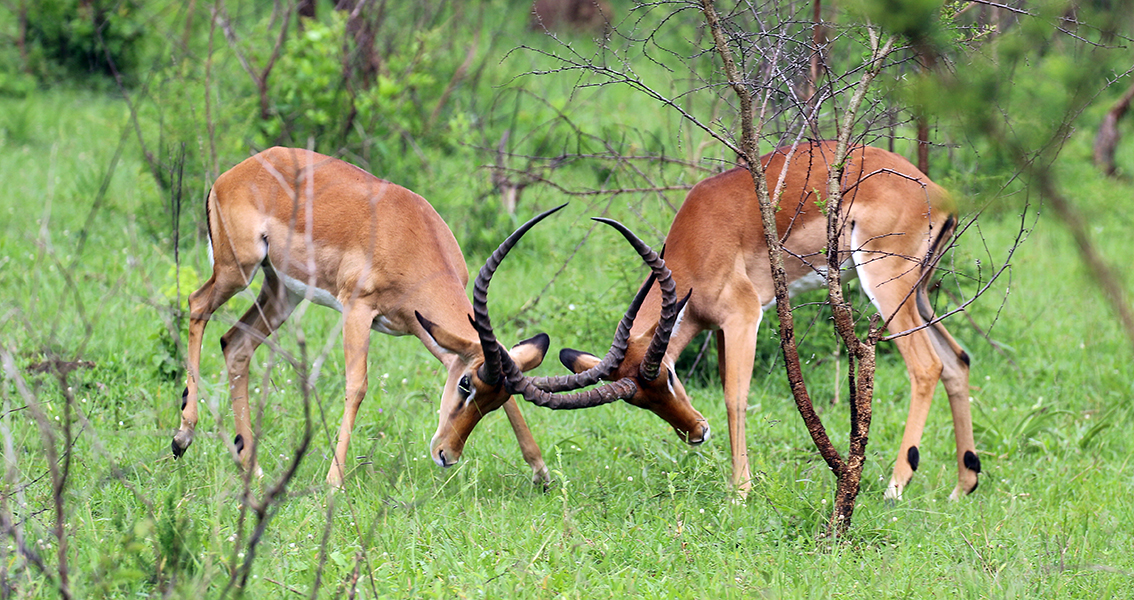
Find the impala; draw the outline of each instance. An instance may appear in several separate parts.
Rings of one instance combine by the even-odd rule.
[[[468,280],[466,263],[451,231],[425,199],[405,188],[383,180],[345,162],[305,150],[272,148],[243,161],[217,179],[205,202],[213,276],[189,298],[187,386],[183,395],[181,424],[172,441],[172,453],[179,458],[191,444],[198,419],[201,345],[206,325],[213,312],[249,284],[258,270],[264,273],[262,290],[254,304],[221,339],[235,420],[235,450],[244,469],[256,469],[248,395],[249,363],[255,349],[286,320],[304,298],[341,311],[345,370],[345,409],[327,482],[339,488],[343,483],[351,431],[367,387],[367,355],[371,330],[392,335],[415,335],[448,371],[441,399],[438,428],[431,442],[431,457],[442,467],[458,461],[467,438],[483,415],[503,405],[535,482],[548,481],[548,470],[515,401],[499,381],[488,381],[481,373],[487,356],[471,320],[472,308],[465,291]],[[549,344],[543,333],[506,351],[493,340],[488,355],[498,362],[501,355],[522,371],[539,366]]]
[[[910,409],[886,498],[898,499],[919,465],[919,445],[936,384],[943,380],[953,418],[959,479],[951,499],[976,489],[981,464],[975,451],[969,402],[969,358],[934,315],[925,287],[956,224],[948,194],[902,157],[871,146],[853,148],[845,164],[839,259],[852,264],[865,292],[884,318],[892,337],[906,364],[911,387]],[[658,414],[689,415],[690,399],[672,373],[672,363],[697,333],[714,329],[729,426],[733,483],[743,496],[750,488],[745,419],[758,328],[764,311],[775,301],[769,261],[753,179],[747,168],[737,168],[697,183],[676,215],[665,242],[665,261],[681,293],[690,294],[680,325],[673,331],[661,366],[670,373],[669,385],[643,388],[635,403],[648,406]],[[762,157],[770,190],[782,184],[776,223],[785,245],[785,264],[792,294],[824,286],[827,215],[816,190],[826,190],[832,142],[801,144],[788,161],[787,147]],[[667,291],[647,281],[639,318],[634,321],[620,374],[648,366],[635,357],[648,355],[644,334],[667,323]],[[565,349],[560,359],[571,371],[589,372],[602,362],[592,355]],[[668,420],[679,431],[694,426],[688,415],[684,420]]]

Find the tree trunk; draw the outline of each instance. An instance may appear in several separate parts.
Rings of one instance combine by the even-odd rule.
[[[376,12],[368,9],[368,0],[337,0],[335,9],[347,13],[346,36],[349,41],[344,41],[343,56],[343,79],[355,90],[367,89],[376,81],[380,68],[380,60],[376,51],[375,45],[386,2],[382,2]]]
[[[782,244],[776,223],[778,204],[772,200],[766,175],[757,152],[757,137],[760,124],[753,125],[752,95],[736,65],[712,0],[702,0],[702,9],[718,53],[722,60],[726,77],[739,99],[742,133],[740,150],[754,181],[759,202],[775,292],[776,308],[780,321],[781,348],[785,361],[785,369],[796,405],[818,451],[837,479],[837,490],[829,531],[830,536],[839,537],[849,528],[861,480],[870,423],[874,376],[875,346],[882,335],[878,316],[873,319],[866,341],[859,340],[854,331],[854,321],[850,304],[844,301],[841,286],[840,234],[845,228],[841,220],[843,212],[842,176],[854,121],[867,90],[893,48],[894,37],[879,45],[875,35],[872,57],[847,107],[839,132],[835,156],[831,158],[828,176],[828,205],[827,244],[827,272],[828,300],[834,314],[836,327],[846,346],[852,363],[857,360],[858,369],[851,368],[851,433],[847,459],[843,459],[831,441],[814,407],[806,387],[794,334],[794,325],[786,280]]]
[[[296,11],[299,18],[297,20],[297,28],[300,33],[304,32],[305,24],[305,19],[317,19],[316,0],[298,0],[296,7]]]
[[[1134,84],[1132,84],[1117,103],[1109,110],[1100,125],[1093,147],[1093,161],[1108,176],[1114,175],[1116,168],[1114,155],[1120,136],[1118,129],[1118,123],[1128,110],[1131,103],[1134,98]]]
[[[917,155],[917,166],[925,175],[929,176],[929,124],[923,108],[919,108],[916,119],[918,144]],[[926,46],[919,46],[915,51],[920,59],[923,71],[926,75],[934,70],[936,65],[936,54],[934,50]]]
[[[30,68],[28,62],[28,55],[26,43],[28,26],[27,11],[27,4],[26,0],[20,0],[18,7],[18,30],[16,43],[18,48],[21,61],[21,70],[25,72],[30,72]]]

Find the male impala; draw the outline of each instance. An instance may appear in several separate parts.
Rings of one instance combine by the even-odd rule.
[[[968,395],[969,358],[939,322],[923,327],[935,317],[926,294],[926,284],[955,226],[948,194],[901,156],[865,145],[852,150],[846,160],[840,259],[852,261],[862,286],[884,318],[891,334],[910,332],[894,340],[906,364],[911,385],[911,402],[906,427],[886,496],[898,499],[918,466],[918,448],[935,387],[942,379],[951,405],[957,453],[958,482],[951,499],[975,490],[981,465],[975,451]],[[745,417],[758,328],[764,311],[775,301],[768,256],[753,179],[747,169],[737,168],[698,183],[690,192],[674,220],[665,243],[665,260],[681,293],[692,293],[679,326],[671,336],[663,365],[672,371],[672,363],[695,335],[704,330],[715,330],[729,424],[734,484],[745,495],[751,484],[745,432]],[[785,245],[785,264],[792,293],[824,286],[827,219],[816,190],[827,190],[828,160],[835,152],[832,141],[799,145],[786,168],[787,147],[763,157],[769,190],[783,180],[776,223]],[[665,320],[666,293],[647,281],[648,294],[632,330],[627,359],[645,354],[643,334]],[[690,404],[683,388],[675,379],[670,387],[650,387],[641,402],[679,412]],[[595,356],[567,350],[560,357],[566,366],[579,373],[599,363]],[[669,421],[679,430],[693,424]],[[633,369],[633,364],[619,368],[623,373]]]
[[[181,427],[171,442],[174,455],[180,457],[191,444],[198,419],[199,369],[203,332],[212,313],[251,282],[257,270],[264,270],[264,283],[257,301],[220,340],[227,367],[236,432],[234,444],[243,467],[256,468],[248,396],[249,362],[255,349],[284,322],[303,298],[342,311],[347,402],[327,483],[342,486],[350,434],[367,385],[367,354],[371,330],[393,335],[414,334],[447,369],[448,375],[442,396],[438,427],[431,443],[431,455],[437,464],[448,467],[458,461],[467,438],[483,415],[503,405],[536,482],[547,481],[548,470],[515,401],[499,382],[486,383],[479,373],[485,354],[471,321],[472,308],[466,295],[467,267],[457,243],[444,221],[421,196],[339,160],[300,149],[271,148],[244,161],[217,178],[206,204],[212,277],[190,297],[187,387],[183,396]],[[541,334],[504,353],[493,339],[491,355],[503,354],[524,371],[539,365],[549,344],[547,336]]]

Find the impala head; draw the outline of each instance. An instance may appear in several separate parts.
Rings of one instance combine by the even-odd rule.
[[[493,335],[486,308],[488,283],[500,262],[522,234],[554,209],[537,217],[522,227],[499,247],[477,277],[474,295],[475,326],[485,351],[485,374],[499,370],[507,389],[538,405],[556,409],[572,409],[592,407],[621,399],[654,412],[673,426],[681,438],[691,444],[699,444],[709,438],[709,428],[703,416],[693,408],[681,384],[672,373],[672,364],[665,356],[668,343],[688,296],[678,303],[672,277],[662,258],[620,223],[607,219],[595,219],[616,228],[631,244],[651,269],[652,275],[632,302],[620,323],[610,350],[604,359],[576,351],[566,351],[561,357],[576,374],[570,376],[529,378],[522,374],[525,365],[514,359],[515,348],[511,353],[502,352]],[[631,339],[630,329],[646,294],[656,279],[660,285],[663,297],[661,316],[657,325],[644,335]],[[610,382],[595,388],[576,391],[604,380]]]
[[[691,404],[691,400],[676,373],[672,361],[663,355],[659,361],[653,362],[647,360],[647,354],[656,329],[650,329],[646,333],[628,338],[625,356],[613,371],[601,378],[609,381],[630,380],[635,383],[636,393],[625,399],[630,405],[649,410],[672,426],[680,439],[692,445],[697,445],[709,439],[710,429],[706,420]],[[559,356],[563,365],[578,375],[599,367],[603,359],[588,353],[571,349],[563,349]],[[651,378],[647,372],[649,364],[658,373]],[[647,291],[652,280],[642,288]]]
[[[563,208],[565,204],[534,217],[509,236],[488,259],[475,281],[473,299],[473,313],[459,330],[455,325],[447,328],[433,322],[427,316],[415,311],[418,322],[437,345],[446,351],[448,374],[441,401],[438,428],[431,441],[431,456],[439,466],[450,467],[459,460],[468,437],[484,415],[503,406],[514,393],[503,371],[505,362],[519,373],[534,369],[541,364],[549,345],[549,337],[543,333],[521,342],[508,351],[493,336],[487,310],[487,288],[493,274],[503,258],[526,232],[542,219]]]
[[[502,378],[490,376],[485,365],[485,355],[479,340],[456,336],[430,321],[420,313],[416,313],[418,321],[439,346],[451,353],[450,359],[445,362],[448,372],[440,403],[438,427],[430,443],[431,458],[440,466],[448,467],[458,462],[468,438],[483,416],[499,408],[511,397]],[[535,368],[541,364],[549,345],[549,337],[544,333],[516,344],[510,351],[498,346],[497,351],[507,355],[523,372]]]

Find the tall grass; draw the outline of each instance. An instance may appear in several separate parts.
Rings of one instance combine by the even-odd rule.
[[[922,447],[922,469],[897,506],[880,500],[909,400],[904,368],[895,352],[882,355],[865,488],[850,541],[838,547],[819,542],[833,481],[808,444],[776,365],[758,364],[751,396],[749,445],[757,481],[747,502],[735,503],[727,487],[727,441],[721,433],[701,448],[687,448],[658,419],[623,404],[570,413],[525,410],[555,479],[547,492],[531,485],[505,419],[494,413],[477,429],[459,466],[441,471],[426,456],[443,371],[415,340],[378,337],[373,343],[370,390],[358,420],[346,490],[333,494],[322,485],[341,408],[342,370],[335,313],[315,308],[280,332],[277,344],[293,351],[298,333],[327,356],[315,388],[317,439],[267,529],[243,593],[249,597],[309,596],[328,597],[594,597],[598,595],[676,597],[1098,597],[1128,589],[1134,570],[1128,551],[1134,527],[1129,430],[1132,420],[1129,353],[1058,224],[1042,218],[1012,267],[1011,289],[972,308],[972,317],[1000,349],[958,317],[950,325],[974,358],[974,404],[985,471],[979,491],[962,502],[945,502],[954,480],[951,427],[943,398],[933,409]],[[4,581],[12,597],[57,596],[58,542],[43,437],[33,413],[41,412],[61,457],[65,427],[73,433],[70,474],[62,497],[70,588],[76,597],[219,597],[245,556],[251,523],[240,525],[242,478],[226,447],[231,425],[217,337],[250,301],[249,293],[226,308],[208,330],[205,359],[205,407],[198,441],[179,462],[168,451],[183,380],[169,365],[179,351],[168,341],[185,294],[208,271],[200,241],[183,246],[180,281],[148,171],[130,151],[124,154],[93,217],[90,212],[124,120],[121,105],[84,94],[54,93],[34,107],[5,99],[6,129],[35,133],[5,144],[0,175],[9,185],[0,205],[4,228],[0,241],[0,342],[11,361],[0,382],[6,465]],[[619,250],[597,238],[547,291],[546,308],[501,329],[506,341],[545,328],[556,343],[600,350],[637,279],[630,261],[597,256]],[[570,252],[586,230],[589,208],[573,205],[556,225],[526,241],[528,251],[508,259],[494,288],[494,310],[512,315],[553,276],[547,266]],[[254,367],[256,401],[264,412],[260,457],[266,479],[252,482],[255,493],[285,467],[302,418],[295,371],[282,363],[265,375],[270,353],[262,350]],[[1096,181],[1078,137],[1059,168],[1080,185],[1073,194],[1097,223],[1094,233],[1112,261],[1130,253],[1129,217],[1111,209],[1132,191],[1126,183]],[[694,402],[720,433],[726,420],[718,386],[693,379]],[[981,223],[987,246],[1009,243],[1016,223],[1006,218]],[[832,380],[832,361],[813,360],[812,380]],[[75,363],[62,388],[47,362]],[[845,406],[830,406],[823,417],[832,425],[846,421]],[[956,261],[963,263],[986,249],[963,242]],[[533,204],[555,196],[539,190]],[[550,359],[540,372],[560,372]]]
[[[298,354],[301,336],[320,372],[313,391],[316,437],[281,503],[273,507],[244,588],[231,588],[246,560],[253,527],[241,474],[229,451],[231,422],[219,337],[251,302],[256,284],[218,313],[206,334],[202,415],[196,443],[176,462],[168,446],[179,419],[185,298],[210,272],[202,239],[195,235],[209,170],[188,173],[177,236],[169,194],[157,185],[133,135],[129,111],[118,100],[78,91],[55,91],[0,102],[0,359],[0,440],[5,460],[0,529],[0,597],[59,597],[62,565],[73,597],[535,597],[539,598],[1122,597],[1134,582],[1131,441],[1134,409],[1130,350],[1058,223],[1041,214],[1003,285],[948,325],[973,358],[973,404],[984,471],[978,492],[958,503],[945,501],[956,479],[952,432],[944,394],[938,395],[921,447],[921,469],[898,505],[881,501],[907,411],[908,383],[899,354],[880,348],[872,443],[853,530],[844,544],[821,541],[834,481],[808,441],[782,377],[772,326],[763,329],[748,411],[750,460],[756,480],[747,502],[736,502],[729,488],[726,418],[711,351],[685,383],[717,435],[702,447],[690,448],[653,415],[623,404],[565,413],[524,409],[555,479],[548,490],[532,486],[505,417],[492,413],[478,426],[459,465],[442,471],[427,457],[444,370],[414,339],[374,336],[369,389],[355,428],[346,490],[331,493],[323,484],[342,407],[343,371],[337,314],[315,306],[288,322],[253,362],[254,402],[263,419],[259,455],[265,478],[251,480],[252,496],[260,495],[290,462],[303,418],[297,371],[280,357]],[[604,212],[625,221],[652,242],[660,240],[682,193],[578,197],[564,213],[530,233],[493,281],[492,310],[505,344],[547,330],[554,344],[601,353],[644,271],[615,235],[593,227],[588,218]],[[528,188],[516,217],[496,215],[486,166],[497,139],[485,137],[404,160],[363,165],[428,197],[453,228],[474,271],[502,229],[567,197],[551,185]],[[624,149],[665,153],[671,132],[683,149],[699,148],[697,135],[640,109],[641,99],[621,91],[576,91],[560,80],[546,80],[541,98],[519,101],[494,88],[493,102],[515,102],[511,120],[560,144],[554,113],[570,102],[581,130],[610,132],[625,124]],[[1133,251],[1128,181],[1101,179],[1089,164],[1089,135],[1076,134],[1055,167],[1091,223],[1102,252],[1116,265]],[[1003,255],[1020,226],[1011,203],[998,204],[964,237],[950,263],[960,268]],[[833,396],[836,376],[824,314],[814,306],[800,308],[814,397]],[[556,173],[570,190],[609,184],[608,166],[580,160]],[[993,174],[960,160],[947,173],[954,190],[986,189]],[[840,404],[822,407],[836,445],[846,445],[847,408]],[[61,494],[54,493],[47,444],[59,458],[72,457]],[[702,175],[695,166],[679,165],[658,179],[689,183]],[[519,52],[508,57],[511,74],[533,69],[538,59]],[[249,145],[222,134],[222,157]],[[494,225],[485,232],[474,210],[493,212]],[[552,357],[537,374],[563,372]]]

